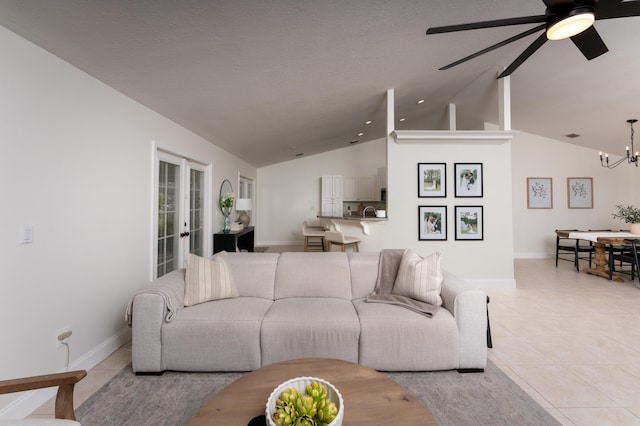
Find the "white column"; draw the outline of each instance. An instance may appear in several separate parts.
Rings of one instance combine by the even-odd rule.
[[[449,131],[453,131],[457,130],[456,115],[456,104],[452,103],[448,103],[449,124]]]
[[[505,131],[511,131],[511,104],[510,81],[510,76],[506,76],[498,80],[499,88],[499,122],[500,130]]]
[[[387,117],[386,126],[386,132],[387,138],[390,138],[391,133],[395,130],[395,99],[394,101],[395,95],[395,89],[387,89],[386,106]]]

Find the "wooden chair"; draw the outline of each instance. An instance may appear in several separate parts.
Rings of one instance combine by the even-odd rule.
[[[574,266],[578,272],[579,270],[579,260],[588,260],[590,268],[592,262],[592,258],[595,248],[591,243],[587,245],[581,243],[581,240],[565,237],[561,237],[556,234],[556,268],[558,265],[558,260],[564,260],[574,262]],[[564,253],[571,253],[571,258],[562,257],[560,256]],[[562,230],[560,231],[573,232],[580,232],[576,229],[569,230]],[[587,256],[581,256],[580,253],[587,253]]]
[[[625,250],[610,252],[609,259],[609,280],[612,280],[614,271],[615,273],[615,262],[620,261],[620,269],[616,272],[630,274],[632,282],[634,280],[637,272],[640,281],[640,265],[638,255],[638,245],[640,245],[640,239],[624,240],[627,245]],[[630,264],[630,269],[627,270],[623,269],[624,262]]]
[[[87,373],[85,370],[78,370],[67,372],[36,376],[0,381],[0,394],[20,392],[51,387],[58,387],[55,403],[55,419],[61,419],[60,424],[80,424],[69,421],[75,421],[75,416],[73,398],[74,388],[75,384],[85,377]],[[43,423],[54,424],[51,419],[42,419]],[[31,424],[38,424],[37,422],[30,419]],[[20,425],[20,422],[15,423]]]
[[[326,231],[325,234],[325,239],[327,246],[328,251],[332,251],[332,246],[335,245],[341,246],[343,253],[349,245],[354,245],[354,251],[358,252],[359,248],[358,244],[362,241],[357,238],[343,235],[340,231]]]
[[[302,227],[302,231],[304,238],[304,252],[313,251],[325,251],[325,229],[319,225],[317,226],[310,226],[307,221],[304,221]]]

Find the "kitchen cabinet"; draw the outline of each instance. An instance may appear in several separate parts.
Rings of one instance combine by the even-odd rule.
[[[345,177],[343,188],[344,201],[376,201],[375,192],[375,181],[374,177]]]
[[[343,187],[344,181],[342,176],[332,175],[334,176],[321,176],[321,216],[328,216],[343,217]]]

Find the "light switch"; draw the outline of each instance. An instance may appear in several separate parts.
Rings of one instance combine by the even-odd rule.
[[[22,225],[21,234],[21,243],[24,244],[29,244],[33,242],[33,225]]]

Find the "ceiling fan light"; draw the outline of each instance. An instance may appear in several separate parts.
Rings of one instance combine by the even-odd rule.
[[[547,28],[546,35],[549,40],[562,40],[576,35],[582,32],[592,26],[595,20],[595,16],[593,10],[589,8],[580,8],[579,10],[575,10],[568,16],[552,24]]]

